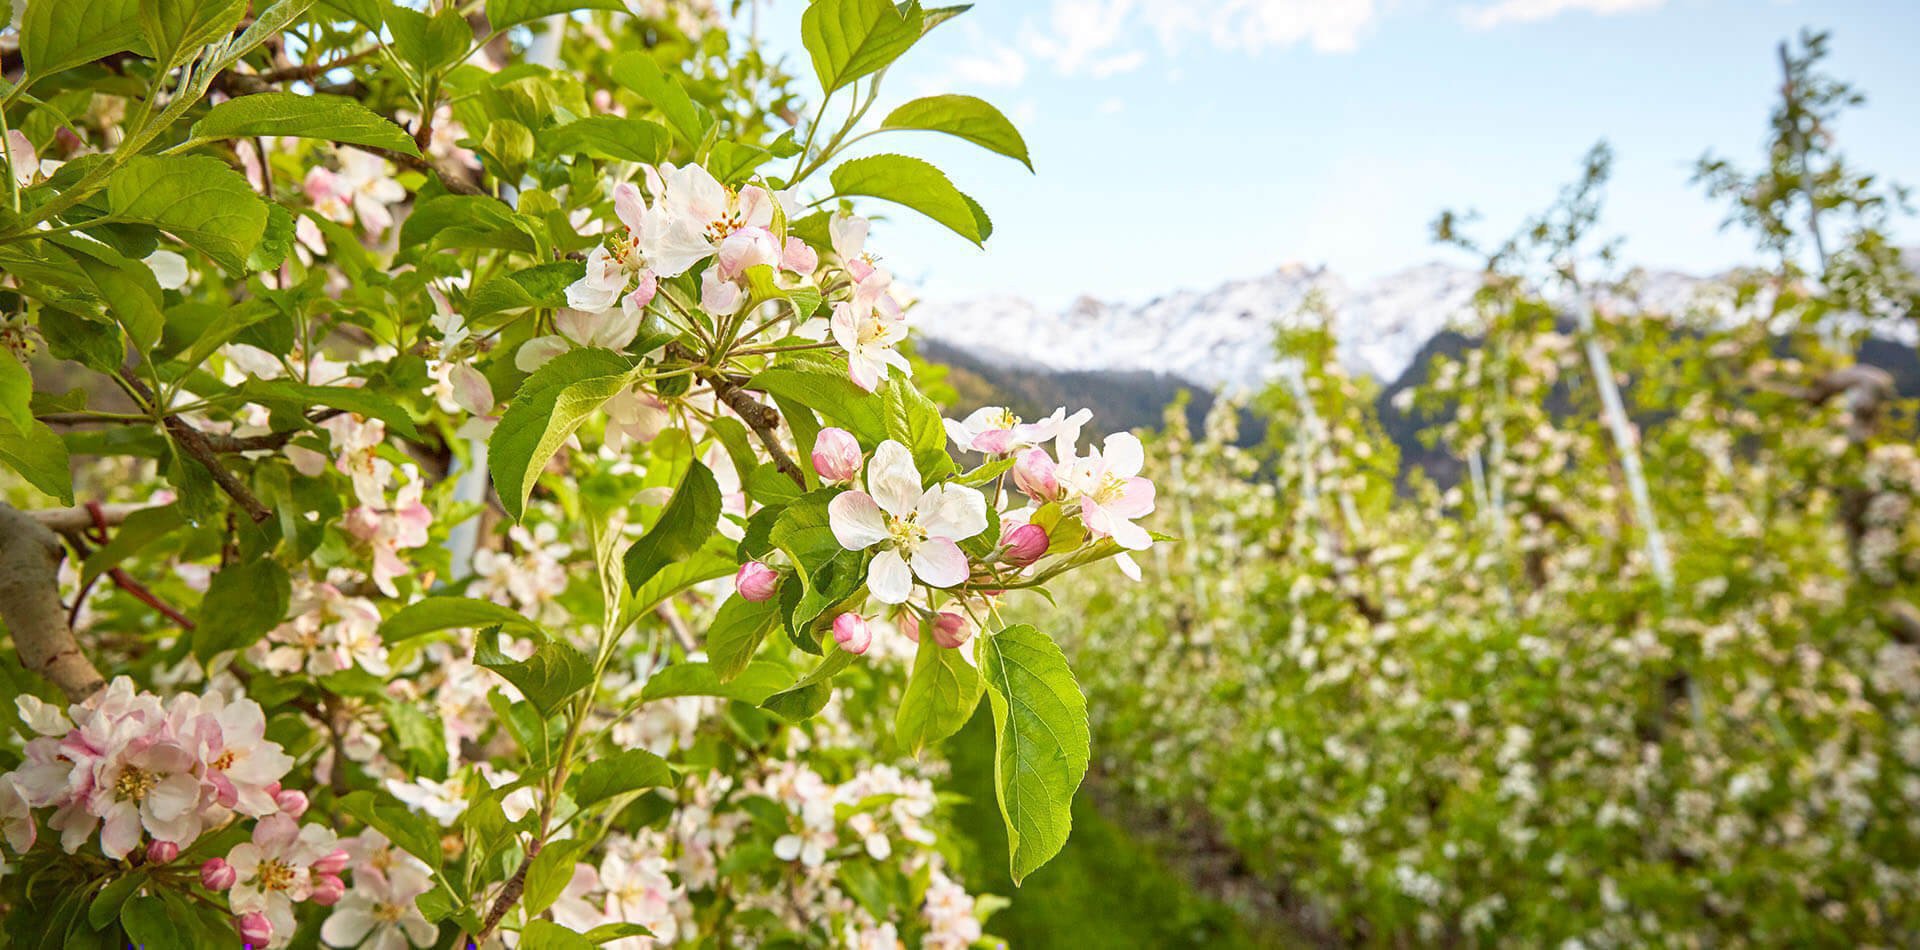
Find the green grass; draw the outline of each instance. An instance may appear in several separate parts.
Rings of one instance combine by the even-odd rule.
[[[969,799],[954,810],[969,890],[1010,896],[1013,904],[988,920],[987,931],[1006,939],[1014,950],[1098,947],[1177,947],[1248,948],[1273,944],[1252,934],[1230,907],[1197,894],[1186,881],[1156,858],[1151,848],[1102,815],[1082,794],[1074,802],[1072,835],[1060,854],[1014,889],[1007,868],[1007,840],[992,788],[993,763],[992,720],[984,700],[970,724],[944,745],[953,769],[946,789]]]

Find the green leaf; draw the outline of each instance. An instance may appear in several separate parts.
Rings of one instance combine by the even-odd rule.
[[[640,587],[634,590],[630,602],[630,611],[636,615],[651,610],[671,597],[699,583],[730,575],[737,569],[737,560],[709,548],[699,551],[684,559],[675,561],[662,568]]]
[[[659,162],[666,156],[672,136],[666,127],[647,119],[609,115],[597,115],[576,120],[541,132],[539,144],[544,153],[550,155],[578,154],[602,160],[617,160],[651,164]]]
[[[23,14],[20,32],[20,47],[27,74],[33,77],[42,77],[125,50],[147,51],[140,29],[140,0],[30,0]]]
[[[569,13],[576,10],[590,9],[626,12],[626,7],[618,0],[487,0],[485,9],[488,21],[495,30],[504,30],[511,26],[554,15]]]
[[[540,629],[531,619],[518,611],[487,601],[455,596],[433,596],[407,605],[386,619],[379,627],[380,637],[390,644],[444,629],[467,628],[477,629],[497,625]]]
[[[705,166],[716,179],[731,186],[745,182],[759,166],[772,158],[772,153],[766,149],[730,141],[715,142]]]
[[[519,946],[528,950],[592,950],[598,946],[594,941],[560,925],[546,920],[533,920],[520,933]]]
[[[734,677],[723,679],[719,668],[712,663],[690,662],[675,663],[655,673],[647,682],[642,691],[642,702],[684,696],[715,696],[758,705],[785,687],[791,676],[791,670],[779,664],[765,661],[754,661],[743,665]]]
[[[835,487],[810,492],[791,503],[783,510],[769,533],[769,538],[773,546],[785,552],[799,569],[810,574],[818,570],[842,552],[843,548],[833,533],[829,521],[829,504],[840,490]]]
[[[128,514],[122,523],[114,530],[110,539],[87,556],[82,566],[81,579],[83,584],[88,583],[98,576],[186,523],[177,506],[168,505],[162,507],[139,509]]]
[[[250,136],[298,137],[386,149],[414,156],[420,155],[414,141],[405,130],[349,97],[317,94],[305,95],[288,92],[268,92],[231,99],[217,104],[190,130],[192,139],[229,139]]]
[[[882,399],[861,389],[850,381],[843,368],[824,363],[797,361],[763,371],[752,378],[747,387],[804,405],[851,432],[866,446],[871,447],[888,438]]]
[[[830,175],[835,194],[842,196],[864,195],[898,203],[921,213],[977,244],[984,242],[991,228],[976,211],[976,205],[955,187],[943,172],[923,160],[895,154],[883,154],[854,159],[837,166]]]
[[[288,379],[270,380],[253,379],[242,385],[239,390],[250,400],[274,410],[301,416],[311,406],[322,406],[351,412],[364,417],[382,421],[391,432],[404,438],[417,441],[422,438],[410,414],[404,408],[384,396],[361,387],[305,385]]]
[[[996,731],[995,787],[1008,831],[1012,880],[1016,885],[1060,850],[1070,833],[1072,798],[1086,772],[1090,756],[1090,741],[1085,700],[1059,648],[1052,640],[1028,624],[1008,628],[980,640],[980,671],[986,683]]]
[[[618,83],[645,98],[664,115],[670,127],[691,147],[697,147],[705,140],[715,121],[706,108],[693,101],[677,80],[663,71],[659,63],[646,51],[631,51],[615,58],[610,67],[610,75]]]
[[[970,719],[985,687],[982,677],[966,660],[961,650],[941,648],[931,636],[922,636],[911,673],[895,718],[896,736],[901,746],[915,755],[957,733]]]
[[[628,584],[635,589],[640,588],[670,563],[688,557],[701,548],[715,532],[721,506],[721,496],[714,476],[703,463],[692,461],[660,517],[625,553],[624,564]]]
[[[611,351],[597,348],[582,348],[560,354],[527,378],[500,419],[489,441],[489,467],[504,509],[517,520],[521,518],[535,480],[561,446],[604,403],[629,385],[631,364]]]
[[[11,424],[16,431],[29,429],[35,422],[32,408],[33,382],[31,372],[23,363],[9,355],[0,355],[0,424]]]
[[[549,842],[531,861],[526,878],[522,901],[529,916],[537,915],[546,910],[564,891],[574,874],[577,859],[593,842],[588,839],[577,838]]]
[[[67,445],[46,422],[35,422],[26,428],[13,428],[13,423],[0,420],[0,463],[6,463],[32,486],[59,499],[62,505],[73,505],[73,472],[67,468]]]
[[[924,480],[931,482],[954,472],[956,467],[946,449],[948,437],[940,413],[933,403],[903,376],[894,374],[887,382],[883,391],[887,436],[908,447]]]
[[[566,306],[565,289],[584,274],[584,264],[572,261],[557,261],[530,267],[488,279],[470,294],[461,312],[470,320],[489,315],[533,308],[558,308]]]
[[[858,79],[887,67],[921,37],[923,16],[917,1],[898,8],[888,0],[816,0],[802,16],[802,43],[809,53],[824,94],[829,94]]]
[[[163,899],[159,896],[145,895],[129,899],[119,911],[119,920],[133,946],[155,950],[188,950],[194,946],[194,934],[183,928]]]
[[[881,128],[944,132],[973,143],[996,153],[1016,159],[1032,171],[1032,165],[1027,146],[1017,128],[996,108],[982,99],[966,95],[948,94],[915,99],[896,108],[883,120]]]
[[[121,915],[122,909],[132,895],[147,883],[148,873],[147,868],[140,868],[118,878],[101,889],[88,907],[88,921],[95,930],[102,929]]]
[[[154,225],[207,255],[232,274],[242,272],[248,251],[260,241],[267,226],[268,208],[240,174],[218,159],[210,156],[136,157],[130,160],[108,179],[107,198],[110,215],[118,220]]]
[[[184,63],[206,45],[231,33],[247,9],[249,0],[139,0],[139,24],[142,35],[165,72]]]
[[[721,682],[731,681],[745,669],[768,632],[780,616],[779,601],[777,597],[758,602],[750,601],[739,595],[724,601],[716,613],[706,637],[706,651]]]
[[[193,640],[195,654],[204,661],[225,650],[240,649],[250,645],[278,625],[286,615],[290,601],[290,579],[286,570],[270,559],[238,560],[214,574],[201,604]]]
[[[466,53],[474,38],[471,28],[463,16],[452,6],[447,6],[431,17],[417,11],[396,5],[388,5],[385,13],[386,23],[394,38],[393,48],[402,59],[422,73],[431,73],[454,64]]]
[[[531,219],[520,215],[498,200],[480,195],[441,194],[417,203],[412,213],[401,226],[400,239],[403,245],[432,243],[444,247],[451,246],[493,248],[531,253],[535,250]]]
[[[580,770],[573,782],[572,795],[577,806],[583,808],[615,796],[644,789],[672,786],[678,778],[664,759],[644,749],[626,749],[608,756],[595,759]]]
[[[595,926],[586,933],[585,937],[595,945],[604,944],[625,937],[652,937],[652,932],[641,925],[625,922],[613,922]]]
[[[85,275],[105,305],[106,316],[126,330],[129,339],[142,351],[150,350],[159,340],[164,329],[165,315],[161,308],[161,290],[151,269],[142,261],[129,260],[107,246],[69,235],[48,238],[69,253],[76,269]]]
[[[476,643],[475,663],[498,673],[521,692],[543,718],[550,717],[567,701],[591,683],[593,678],[593,661],[576,648],[560,640],[549,640],[541,644],[526,660],[514,661],[499,650],[495,630],[491,635],[482,636]]]
[[[825,656],[817,666],[788,689],[770,696],[759,705],[790,722],[799,722],[818,714],[831,697],[831,682],[833,677],[851,665],[855,655],[840,649],[836,643],[829,643]]]
[[[438,824],[427,816],[414,813],[404,804],[384,793],[363,790],[351,793],[339,800],[340,806],[347,812],[383,834],[398,847],[436,868],[440,867],[442,860]]]

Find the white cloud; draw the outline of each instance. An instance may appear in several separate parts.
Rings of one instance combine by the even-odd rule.
[[[1111,97],[1102,101],[1096,108],[1097,112],[1104,115],[1117,114],[1124,109],[1125,101],[1118,97]]]
[[[977,86],[1016,87],[1025,80],[1028,69],[1026,58],[1012,46],[997,44],[976,55],[956,58],[948,62],[949,70],[957,81]]]
[[[1604,16],[1655,9],[1663,5],[1666,0],[1499,0],[1499,2],[1463,9],[1461,13],[1462,19],[1471,27],[1478,29],[1489,29],[1509,23],[1528,23],[1549,19],[1566,12],[1581,11]]]
[[[1103,79],[1134,71],[1144,65],[1147,59],[1146,54],[1136,50],[1097,60],[1088,67],[1088,74],[1094,79]]]
[[[1271,48],[1283,48],[1306,42],[1319,52],[1346,52],[1355,49],[1360,38],[1379,16],[1379,4],[1371,0],[1172,0],[1148,0],[1140,5],[1140,17],[1156,34],[1164,47],[1176,48],[1190,36],[1197,36],[1215,48],[1256,53]]]

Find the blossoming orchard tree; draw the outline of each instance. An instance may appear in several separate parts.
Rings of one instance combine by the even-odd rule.
[[[903,206],[983,243],[991,220],[932,164],[900,154],[846,155],[855,140],[942,132],[1027,163],[1021,135],[987,102],[950,94],[918,99],[869,120],[884,77],[923,35],[964,10],[876,0],[816,0],[801,19],[813,90],[727,33],[701,5],[513,0],[0,0],[11,17],[0,94],[7,170],[0,225],[0,459],[16,475],[0,508],[0,616],[20,662],[0,665],[20,717],[0,750],[1,907],[14,946],[251,945],[568,947],[686,942],[968,946],[995,903],[968,895],[948,859],[927,751],[956,732],[985,696],[996,728],[996,785],[1016,882],[1058,852],[1090,753],[1084,701],[1061,653],[1041,630],[1001,620],[1001,595],[1147,549],[1154,493],[1131,435],[1082,448],[1083,412],[1023,423],[998,410],[944,421],[903,353],[910,303],[869,243],[868,202]]]

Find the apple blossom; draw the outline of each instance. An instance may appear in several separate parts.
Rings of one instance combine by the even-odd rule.
[[[170,841],[157,840],[150,843],[146,851],[146,861],[151,864],[163,864],[173,861],[180,853],[179,845]]]
[[[365,947],[371,950],[404,950],[409,947],[432,947],[439,930],[421,914],[417,906],[417,898],[432,889],[433,883],[427,872],[414,864],[400,863],[384,869],[368,867],[355,871],[353,885],[337,902],[321,928],[320,937],[327,945],[337,947]]]
[[[1129,433],[1115,433],[1107,437],[1101,449],[1090,449],[1089,454],[1063,464],[1058,475],[1063,494],[1079,501],[1082,519],[1090,535],[1096,538],[1110,537],[1122,547],[1131,550],[1144,550],[1153,543],[1150,534],[1132,521],[1153,512],[1155,503],[1155,490],[1152,481],[1138,475],[1144,463],[1144,454],[1139,440]]]
[[[297,927],[292,906],[309,898],[314,882],[311,867],[335,849],[335,834],[320,825],[301,825],[288,815],[276,814],[259,820],[254,827],[251,840],[237,845],[225,858],[238,878],[229,895],[230,907],[241,914],[263,914],[276,933],[289,934]]]
[[[856,385],[869,392],[875,391],[879,383],[888,377],[889,367],[897,368],[904,374],[911,374],[911,363],[894,348],[907,337],[907,325],[905,317],[871,305],[863,306],[857,301],[843,301],[835,304],[829,326],[834,341],[848,353],[849,376]]]
[[[335,150],[338,171],[330,171],[322,166],[316,166],[309,171],[304,184],[305,193],[316,211],[324,217],[339,223],[347,223],[357,217],[362,227],[371,234],[377,235],[386,231],[394,222],[389,207],[408,198],[408,191],[392,177],[393,166],[384,159],[356,148],[342,147]]]
[[[748,601],[759,602],[765,601],[774,596],[778,589],[780,578],[779,573],[760,561],[754,560],[742,564],[735,577],[735,587],[739,595]]]
[[[991,455],[1005,455],[1027,449],[1046,441],[1058,439],[1070,447],[1077,439],[1081,426],[1091,418],[1091,412],[1085,408],[1067,417],[1064,407],[1058,408],[1049,416],[1034,423],[1025,423],[1005,407],[984,407],[975,411],[961,421],[943,420],[949,436],[960,449]]]
[[[199,811],[200,781],[193,773],[198,760],[178,741],[155,732],[130,735],[122,731],[96,764],[92,793],[87,800],[88,812],[101,820],[100,850],[110,858],[121,859],[139,843],[143,829],[157,839],[179,843],[192,841],[202,830],[202,817]]]
[[[905,603],[916,577],[932,587],[950,587],[964,581],[969,573],[966,556],[956,542],[974,537],[986,529],[986,500],[977,489],[945,482],[923,490],[920,474],[909,450],[896,440],[881,442],[867,471],[867,484],[872,494],[856,490],[840,493],[829,504],[830,529],[843,547],[851,551],[880,546],[868,573],[868,586],[875,598],[889,604]]]
[[[863,458],[863,453],[856,438],[849,431],[836,427],[824,427],[817,434],[811,457],[812,467],[817,475],[830,482],[850,482],[858,476]]]
[[[642,309],[634,306],[623,306],[600,311],[564,309],[553,320],[556,333],[537,337],[522,345],[515,355],[515,366],[526,372],[533,372],[561,353],[580,347],[595,347],[620,351],[631,343],[638,334],[643,315]]]
[[[379,589],[388,596],[399,596],[393,580],[408,572],[408,565],[399,558],[398,551],[424,546],[428,541],[428,529],[432,520],[432,512],[421,503],[421,482],[415,478],[400,489],[390,508],[378,509],[364,505],[347,512],[344,522],[349,533],[370,545],[373,552],[372,576]],[[361,665],[376,673],[384,673],[386,668],[385,650],[376,633],[368,635],[356,626],[342,631],[359,635],[358,640],[340,645]]]
[[[261,707],[249,698],[227,703],[218,693],[203,699],[197,720],[198,755],[205,763],[204,780],[211,786],[216,802],[256,818],[283,809],[279,795],[297,796],[304,804],[304,796],[296,791],[269,792],[295,763],[278,744],[264,740],[266,721]]]
[[[13,778],[9,776],[0,776],[0,836],[16,854],[24,854],[35,842],[37,835],[37,827],[30,808]]]
[[[307,796],[302,791],[291,789],[284,789],[274,795],[274,800],[281,812],[295,818],[302,816],[307,810],[310,804]]]

